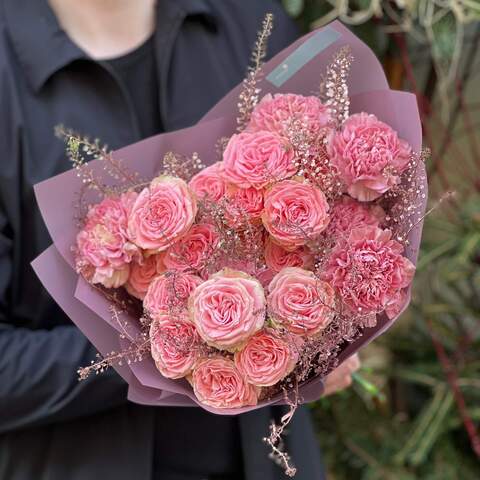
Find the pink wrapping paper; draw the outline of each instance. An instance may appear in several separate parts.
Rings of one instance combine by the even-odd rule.
[[[119,327],[112,319],[108,308],[109,302],[99,291],[93,288],[73,271],[74,260],[71,248],[75,243],[77,228],[75,221],[76,207],[76,193],[82,187],[74,169],[35,185],[35,194],[43,217],[54,244],[33,262],[35,272],[51,295],[71,319],[102,354],[128,346],[128,340],[119,340]],[[354,57],[349,80],[351,113],[366,111],[373,114],[390,125],[419,153],[422,141],[422,131],[415,95],[389,90],[382,67],[372,51],[339,22],[333,22],[323,29],[328,37],[333,31],[338,38],[316,55],[280,87],[273,85],[266,77],[293,52],[319,32],[316,31],[304,36],[264,65],[264,76],[261,82],[262,95],[268,93],[287,92],[309,95],[318,90],[320,79],[335,52],[345,45],[350,47]],[[197,125],[179,131],[158,135],[118,150],[113,154],[122,160],[124,165],[147,179],[152,178],[160,169],[163,155],[170,150],[187,156],[196,151],[207,166],[217,160],[215,144],[220,137],[232,135],[236,128],[237,105],[240,84],[214,106]],[[212,408],[199,403],[186,380],[173,380],[162,377],[150,357],[138,362],[114,368],[129,384],[129,399],[136,403],[167,406],[199,406],[211,412],[219,414],[238,414],[264,406],[283,402],[281,395],[255,406],[232,410]],[[394,322],[381,314],[376,326],[365,330],[363,336],[347,346],[340,354],[339,361],[344,360],[385,331]],[[301,396],[305,402],[314,401],[323,393],[323,380],[317,376],[300,387]],[[423,221],[410,232],[406,256],[416,264]],[[123,314],[131,334],[139,331],[138,320]],[[101,175],[102,167],[97,160],[88,164]],[[94,192],[89,192],[91,202],[96,201]],[[425,211],[426,197],[421,209]]]

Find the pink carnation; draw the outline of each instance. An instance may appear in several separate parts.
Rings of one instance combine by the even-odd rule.
[[[397,317],[402,311],[405,306],[406,306],[408,298],[407,289],[405,288],[398,291],[395,296],[385,309],[385,312],[388,318],[393,319]]]
[[[77,236],[76,265],[77,271],[82,273],[91,283],[100,283],[109,288],[117,288],[127,281],[130,269],[128,265],[134,257],[139,255],[139,249],[130,241],[127,228],[129,210],[136,197],[136,192],[129,192],[117,197],[106,197],[99,203],[90,208],[86,217],[84,226]]]
[[[272,183],[294,175],[296,171],[294,164],[294,151],[281,136],[271,132],[260,131],[262,132],[246,132],[232,135],[223,155],[225,174],[227,181],[243,188],[253,187],[260,189]]]
[[[151,323],[150,332],[151,353],[157,368],[164,377],[176,379],[184,377],[190,374],[198,357],[200,340],[195,327],[187,318],[173,318],[168,315],[160,315]]]
[[[325,230],[329,223],[328,204],[324,194],[320,189],[310,184],[292,180],[286,180],[276,184],[266,192],[264,203],[264,211],[262,215],[263,224],[272,237],[273,241],[288,250],[293,250],[304,245],[316,237]]]
[[[116,268],[109,266],[95,269],[93,275],[89,278],[87,272],[87,280],[94,284],[101,284],[107,288],[118,288],[124,285],[128,280],[130,273],[130,264],[124,264],[123,266]]]
[[[156,276],[162,273],[166,270],[163,260],[163,254],[159,254],[155,255],[150,255],[145,258],[132,262],[130,266],[130,274],[127,282],[125,285],[127,292],[131,295],[139,299],[143,300],[151,282]]]
[[[247,223],[254,223],[261,220],[260,219],[263,209],[263,191],[252,187],[242,188],[231,185],[227,188],[226,199],[226,216],[229,223],[232,227],[236,227],[241,226]]]
[[[168,271],[163,274],[154,278],[149,287],[143,301],[144,309],[153,317],[162,314],[168,314],[181,313],[187,311],[187,303],[190,295],[193,291],[202,281],[200,277],[184,272]]]
[[[306,247],[299,247],[292,251],[288,251],[275,243],[269,238],[266,239],[264,253],[266,266],[276,273],[280,272],[284,267],[294,267],[309,268],[313,263],[313,257]]]
[[[313,272],[294,267],[288,267],[279,272],[270,282],[268,300],[269,313],[273,319],[292,333],[310,336],[320,332],[332,321],[334,314],[335,296],[333,288],[327,283],[317,278]]]
[[[218,357],[206,358],[198,362],[193,371],[191,378],[191,382],[196,396],[200,402],[215,408],[238,408],[246,406],[253,406],[257,404],[258,400],[259,389],[247,382],[245,378],[238,370],[232,360],[219,356]]]
[[[312,135],[319,135],[322,129],[328,127],[331,120],[327,107],[315,96],[305,96],[294,94],[266,94],[252,112],[250,121],[247,127],[248,131],[257,131],[262,130],[274,132],[284,135],[286,125],[293,120],[301,121]]]
[[[164,263],[168,269],[183,270],[193,270],[200,271],[205,268],[207,260],[211,257],[218,243],[219,236],[214,226],[209,224],[195,224],[184,237],[167,249],[165,253]]]
[[[250,338],[244,348],[235,353],[234,359],[236,367],[250,383],[257,386],[272,386],[287,376],[294,368],[298,360],[298,352],[295,344],[289,345],[286,340],[272,332],[268,332],[262,330]]]
[[[185,235],[193,223],[197,212],[197,206],[195,197],[184,181],[175,177],[161,176],[152,180],[149,188],[145,188],[138,196],[132,208],[128,224],[132,241],[141,248],[157,252],[165,250],[173,243]]]
[[[197,287],[189,300],[191,316],[203,340],[208,344],[219,349],[234,351],[240,347],[249,337],[262,328],[265,318],[265,297],[263,289],[259,281],[245,273],[228,269],[223,269],[208,280]]]
[[[212,165],[204,169],[197,174],[190,180],[189,185],[190,189],[196,194],[198,198],[207,198],[212,201],[219,201],[224,196],[226,189],[226,182],[224,176],[224,171],[223,162],[217,162]]]
[[[400,139],[395,131],[388,125],[380,121],[373,115],[365,113],[350,115],[343,125],[341,130],[332,135],[328,150],[333,164],[338,168],[341,179],[346,183],[348,194],[361,201],[370,201],[376,199],[400,181],[400,176],[409,164],[411,152],[411,148],[406,141]]]
[[[342,300],[352,311],[364,314],[380,312],[399,302],[398,292],[408,286],[413,278],[415,267],[408,259],[402,256],[403,246],[393,239],[390,231],[371,226],[354,229],[347,238],[340,239],[331,253],[323,277],[332,284]]]
[[[348,235],[350,231],[356,228],[366,226],[371,226],[378,227],[384,220],[385,216],[385,212],[380,206],[366,203],[362,203],[348,196],[344,196],[335,203],[331,211],[330,218],[330,223],[326,231],[328,237],[336,237]]]

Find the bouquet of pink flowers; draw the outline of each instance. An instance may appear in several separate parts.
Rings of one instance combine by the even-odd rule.
[[[181,131],[160,135],[113,153],[71,131],[59,128],[75,170],[38,184],[35,192],[55,245],[35,262],[34,267],[48,290],[102,353],[98,361],[79,369],[81,379],[112,365],[130,383],[129,397],[136,402],[158,405],[199,405],[214,413],[239,413],[271,403],[288,403],[293,411],[299,402],[317,399],[322,393],[322,378],[348,356],[388,327],[408,304],[426,201],[426,184],[421,147],[421,130],[414,96],[389,90],[377,59],[360,41],[337,22],[304,37],[265,65],[262,61],[272,20],[268,15],[254,50],[253,63],[243,83],[226,96],[198,125]],[[269,442],[288,468],[288,459],[276,446],[283,426],[273,426]],[[72,192],[72,207],[60,212],[54,208],[66,192]],[[52,267],[58,275],[52,280]]]

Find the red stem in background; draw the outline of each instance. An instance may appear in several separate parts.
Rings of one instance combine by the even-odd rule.
[[[457,113],[461,113],[465,132],[473,159],[471,163],[466,162],[466,159],[458,145],[452,141],[453,133],[453,125],[446,125],[435,113],[430,100],[418,87],[409,55],[405,35],[401,33],[392,35],[399,50],[407,79],[418,100],[426,140],[432,151],[432,159],[431,168],[432,176],[437,174],[442,187],[449,190],[450,186],[444,170],[443,161],[443,156],[449,148],[458,160],[457,165],[462,167],[462,174],[475,179],[476,171],[475,165],[480,165],[480,148],[470,113],[480,108],[480,104],[477,102],[467,106],[462,95],[463,90],[468,78],[467,73],[455,83],[458,96]],[[427,325],[437,357],[443,368],[448,384],[452,391],[461,418],[470,440],[471,446],[476,456],[480,459],[480,438],[475,425],[468,411],[464,396],[458,385],[458,376],[456,368],[436,333],[431,320],[426,320]],[[430,130],[426,120],[427,118],[435,124],[431,126],[442,134],[440,147],[434,149]],[[457,360],[462,357],[458,354],[462,347],[468,346],[471,342],[468,333],[461,339],[457,353]],[[470,174],[468,173],[472,166],[475,170]],[[470,54],[475,56],[476,52],[472,49]]]
[[[435,117],[431,104],[419,89],[408,53],[405,37],[406,36],[402,33],[392,35],[399,49],[403,65],[404,65],[406,75],[411,87],[417,98],[419,104],[424,135],[431,150],[432,158],[432,173],[438,175],[443,189],[449,191],[451,187],[444,171],[440,156],[434,147],[434,143],[428,126],[425,117],[427,116]],[[441,121],[438,119],[442,129],[447,137],[449,133]],[[453,198],[450,205],[456,202]]]
[[[463,86],[461,82],[457,82],[456,89],[457,89],[459,110],[462,112],[462,116],[465,129],[467,133],[472,154],[474,160],[477,165],[480,166],[480,150],[477,141],[475,133],[476,133],[471,119],[469,110],[465,104],[462,96]]]
[[[432,320],[426,320],[428,328],[438,359],[439,359],[445,373],[449,385],[453,392],[456,404],[466,430],[469,436],[472,448],[478,459],[480,459],[480,438],[473,421],[469,415],[463,395],[458,386],[458,376],[455,368],[447,354],[443,345],[438,338],[431,321]]]

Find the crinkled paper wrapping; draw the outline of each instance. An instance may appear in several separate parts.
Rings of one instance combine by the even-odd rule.
[[[413,94],[390,90],[381,65],[371,50],[340,23],[336,21],[303,37],[281,52],[263,66],[263,75],[260,84],[261,94],[283,92],[311,95],[318,91],[321,78],[335,53],[343,46],[348,45],[354,57],[348,82],[351,104],[350,113],[365,111],[373,114],[396,129],[400,137],[406,139],[417,153],[422,147],[422,131],[416,99]],[[78,229],[76,222],[77,197],[82,185],[73,169],[35,185],[35,194],[44,220],[54,243],[31,264],[47,290],[69,317],[88,338],[102,355],[127,347],[129,341],[119,338],[120,326],[112,319],[108,300],[75,272],[72,249]],[[160,169],[164,154],[169,151],[189,156],[196,151],[206,165],[217,160],[216,144],[218,139],[235,133],[238,97],[241,90],[240,84],[228,94],[195,126],[178,131],[157,135],[114,152],[115,157],[122,159],[124,165],[145,178],[153,178]],[[238,414],[267,405],[285,403],[281,395],[261,402],[257,406],[237,409],[216,409],[199,403],[187,381],[166,379],[158,372],[151,357],[147,355],[141,361],[114,367],[129,385],[128,398],[135,403],[163,406],[198,406],[217,414]],[[377,326],[364,330],[363,335],[343,349],[339,356],[340,363],[389,328],[395,320],[390,320],[383,314],[378,316]],[[317,376],[300,386],[300,394],[304,402],[314,401],[322,395],[323,381]],[[409,242],[405,255],[416,264],[422,227],[420,222],[409,234]],[[139,330],[138,319],[122,313],[122,320],[126,321],[132,334]],[[270,73],[284,68],[288,79],[278,86],[280,82],[272,82]],[[297,65],[290,70],[289,57],[294,51],[304,64],[301,68]],[[103,167],[96,159],[88,164],[101,176]],[[420,210],[425,211],[426,195],[423,204]]]

